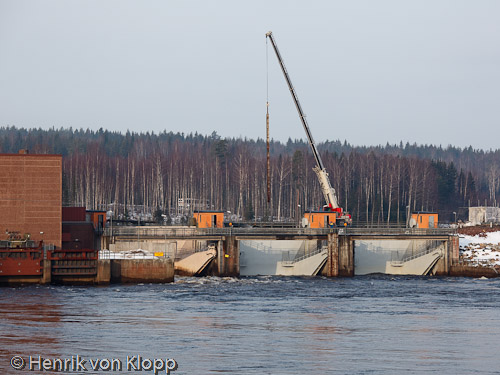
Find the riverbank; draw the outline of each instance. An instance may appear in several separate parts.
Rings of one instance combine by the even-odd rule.
[[[451,267],[450,272],[450,276],[489,277],[496,277],[500,276],[500,227],[479,227],[468,227],[459,229],[460,240],[460,264]]]

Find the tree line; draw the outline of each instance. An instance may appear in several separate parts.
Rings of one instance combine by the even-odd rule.
[[[0,153],[16,153],[20,148],[29,149],[31,153],[55,153],[63,155],[63,205],[84,206],[88,209],[113,209],[116,215],[125,215],[138,210],[159,216],[188,215],[194,209],[228,210],[234,218],[269,220],[297,220],[306,211],[320,209],[324,201],[314,170],[314,159],[305,140],[289,140],[285,143],[271,141],[271,200],[267,202],[266,143],[261,139],[222,138],[215,131],[210,135],[165,132],[159,133],[111,132],[101,129],[97,131],[77,129],[21,129],[3,126],[0,130]],[[318,145],[320,152],[341,206],[351,214],[355,222],[374,224],[405,223],[408,211],[437,211],[443,221],[452,220],[456,212],[465,219],[465,209],[470,206],[484,205],[497,206],[500,186],[500,150],[480,150],[464,148],[409,144],[377,146],[355,146],[339,141],[329,141]]]

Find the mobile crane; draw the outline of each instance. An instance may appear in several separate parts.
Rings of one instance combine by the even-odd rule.
[[[271,31],[269,31],[265,36],[270,40],[285,78],[303,126],[305,131],[317,165],[313,169],[318,178],[322,192],[326,201],[326,205],[323,207],[324,211],[333,211],[336,215],[336,225],[348,225],[352,223],[351,215],[343,211],[341,207],[339,207],[335,190],[331,185],[328,175],[314,141],[298,98],[286,68]]]

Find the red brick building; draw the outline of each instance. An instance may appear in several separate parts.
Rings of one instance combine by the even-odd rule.
[[[61,248],[62,231],[62,155],[33,155],[21,152],[17,154],[0,154],[0,240],[5,240],[8,236],[6,232],[18,232],[22,236],[29,233],[33,241],[43,240],[45,244],[53,244],[57,248]]]
[[[99,240],[104,231],[106,219],[106,212],[104,211],[86,210],[85,207],[62,207],[62,245],[64,249],[100,249],[100,244]]]

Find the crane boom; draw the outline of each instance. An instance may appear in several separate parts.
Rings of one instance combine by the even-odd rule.
[[[305,131],[317,165],[313,169],[317,175],[326,202],[330,209],[338,210],[339,208],[335,191],[331,184],[321,158],[314,141],[298,98],[286,68],[271,31],[270,31],[265,35],[270,40],[287,83],[301,121]]]

